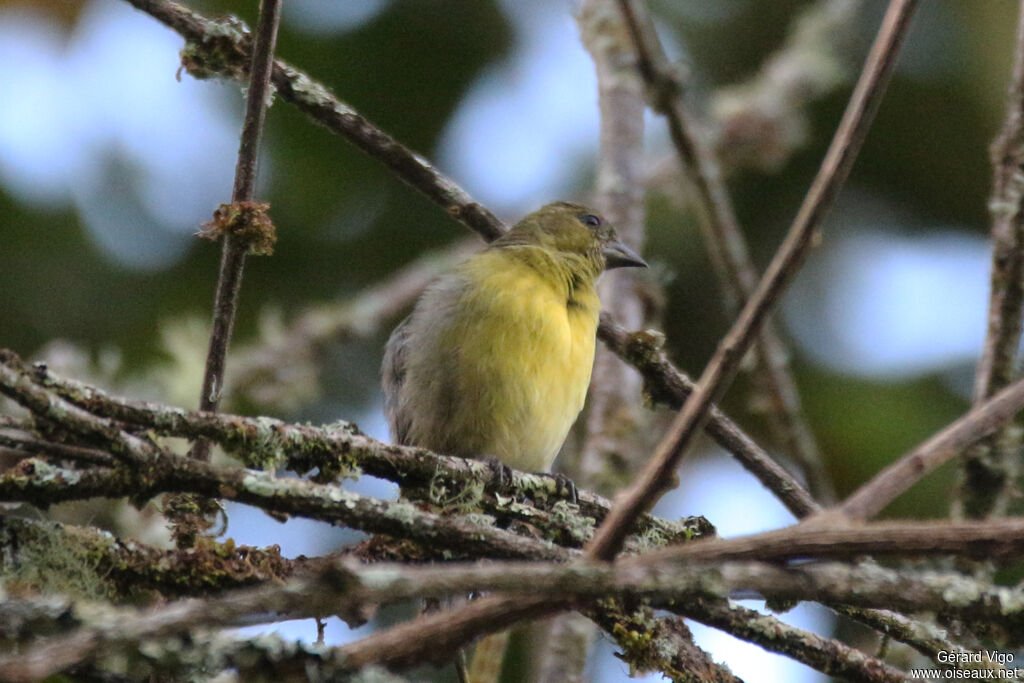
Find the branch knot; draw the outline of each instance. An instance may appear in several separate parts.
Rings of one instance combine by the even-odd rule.
[[[276,241],[276,230],[268,214],[269,204],[247,201],[220,205],[214,213],[212,221],[205,223],[197,236],[216,241],[223,235],[234,236],[247,244],[249,255],[271,255]]]
[[[206,33],[195,39],[188,39],[179,53],[181,64],[177,75],[180,81],[181,70],[185,70],[194,78],[202,80],[227,75],[239,81],[245,81],[248,62],[247,57],[251,48],[251,36],[248,28],[238,17],[228,16],[218,21],[210,21]]]

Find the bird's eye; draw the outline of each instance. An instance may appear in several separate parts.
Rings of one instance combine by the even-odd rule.
[[[598,216],[591,214],[587,214],[580,216],[581,222],[590,227],[596,227],[601,224],[601,220]]]

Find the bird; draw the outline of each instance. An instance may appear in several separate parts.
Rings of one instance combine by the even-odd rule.
[[[500,467],[547,473],[584,404],[593,366],[600,305],[595,281],[607,269],[648,266],[642,257],[619,240],[614,228],[590,207],[560,200],[532,212],[483,250],[446,272],[426,288],[407,317],[394,330],[386,345],[381,374],[386,414],[393,442],[449,455],[485,460]]]

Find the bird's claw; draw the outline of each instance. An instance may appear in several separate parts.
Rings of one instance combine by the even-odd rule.
[[[513,473],[512,468],[507,465],[496,458],[488,457],[483,460],[492,471],[494,476],[497,481],[497,488],[501,490],[511,485],[513,478]]]
[[[550,473],[549,476],[555,480],[559,495],[564,491],[570,502],[574,504],[578,504],[578,490],[576,485],[573,480],[563,473]]]

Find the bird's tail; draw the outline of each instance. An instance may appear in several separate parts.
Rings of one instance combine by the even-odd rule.
[[[489,635],[478,642],[474,651],[468,671],[468,679],[470,683],[498,683],[511,631],[505,631]]]

